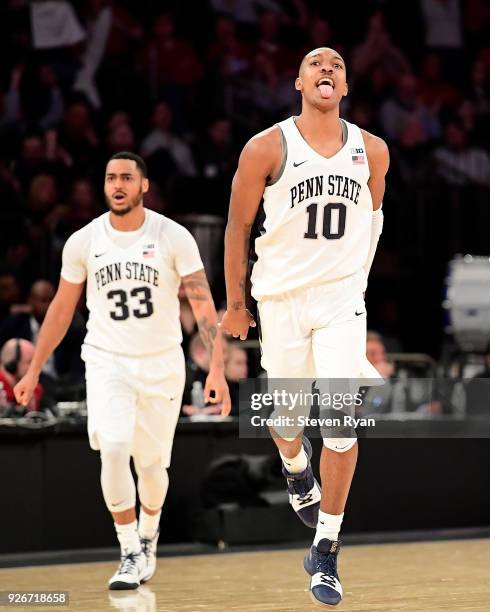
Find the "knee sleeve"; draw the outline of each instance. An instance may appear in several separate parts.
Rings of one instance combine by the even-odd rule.
[[[344,453],[350,450],[357,442],[357,438],[323,438],[323,443],[325,447],[336,452],[340,453]]]
[[[151,510],[156,510],[162,507],[168,490],[169,480],[167,471],[162,465],[161,459],[147,466],[143,466],[136,458],[134,461],[135,467],[138,477],[138,490],[140,502],[147,508]]]
[[[99,437],[101,464],[101,482],[102,490],[105,502],[110,512],[121,512],[129,509],[135,506],[136,498],[136,493],[134,481],[130,468],[130,449],[128,444],[116,442],[109,442]]]

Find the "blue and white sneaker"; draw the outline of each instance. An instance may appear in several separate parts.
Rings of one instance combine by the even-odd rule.
[[[310,461],[312,454],[312,447],[307,437],[303,436],[303,446],[308,457],[308,464],[306,469],[302,472],[295,474],[289,473],[284,465],[282,468],[283,474],[287,480],[289,497],[289,501],[295,511],[304,524],[311,528],[315,529],[317,525],[321,496],[321,489],[314,476]]]
[[[337,605],[341,601],[343,593],[337,570],[337,556],[340,549],[340,542],[327,539],[321,539],[316,547],[313,545],[304,560],[304,568],[311,577],[310,590],[310,594],[314,603],[321,606],[326,605]]]
[[[144,573],[141,578],[141,583],[144,583],[151,579],[154,574],[156,570],[157,560],[157,546],[159,535],[159,530],[158,528],[153,538],[146,538],[140,537],[141,547],[143,555],[146,557],[147,565],[146,571]]]

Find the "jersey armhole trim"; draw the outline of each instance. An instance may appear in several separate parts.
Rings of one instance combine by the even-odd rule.
[[[342,148],[347,143],[348,137],[348,128],[346,123],[341,117],[340,119],[339,117],[342,131]]]
[[[369,158],[366,144],[363,133],[361,128],[358,127],[359,133],[364,146],[365,155],[367,164],[366,165],[366,174],[367,174],[366,178],[366,182],[370,179],[371,175],[371,173],[369,163]]]
[[[281,138],[281,147],[282,161],[277,176],[269,178],[266,182],[267,187],[271,186],[277,183],[283,175],[287,160],[287,155],[288,151],[287,146],[287,142],[283,131],[280,125],[277,124],[278,129],[279,127]]]

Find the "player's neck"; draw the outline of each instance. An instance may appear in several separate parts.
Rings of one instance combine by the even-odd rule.
[[[315,108],[311,107],[303,107],[302,112],[296,120],[296,123],[303,135],[307,138],[318,139],[330,139],[342,133],[339,119],[339,107],[326,112],[322,112]]]
[[[133,209],[125,215],[120,216],[110,212],[109,217],[110,223],[113,228],[118,231],[136,231],[145,223],[145,210],[142,205]]]

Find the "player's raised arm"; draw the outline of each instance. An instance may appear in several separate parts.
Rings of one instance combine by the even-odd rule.
[[[268,177],[272,176],[281,163],[281,149],[279,128],[271,128],[251,139],[245,146],[240,157],[238,168],[233,179],[227,227],[225,235],[225,275],[227,294],[227,310],[221,323],[223,331],[243,340],[247,337],[249,326],[256,326],[252,316],[246,308],[245,299],[245,287],[248,264],[250,233],[261,201]]]
[[[217,314],[207,279],[204,268],[181,278],[184,288],[198,326],[201,338],[211,357],[210,368],[204,391],[206,401],[213,403],[223,403],[221,415],[226,416],[231,412],[231,402],[227,383],[224,374],[224,365],[222,339],[218,324]],[[213,390],[214,397],[210,396]]]
[[[385,189],[385,179],[389,166],[389,152],[386,143],[380,138],[362,130],[363,137],[365,144],[369,163],[370,177],[368,181],[368,187],[371,193],[373,209],[370,246],[368,256],[364,268],[367,275],[369,274],[374,258],[378,242],[382,231],[383,223],[383,216],[382,205]]]
[[[72,283],[61,278],[57,292],[47,311],[45,318],[40,329],[33,358],[28,371],[14,388],[15,397],[19,404],[26,406],[29,402],[36,386],[43,366],[51,354],[63,339],[72,321],[75,310],[83,290],[84,283],[78,284]]]

